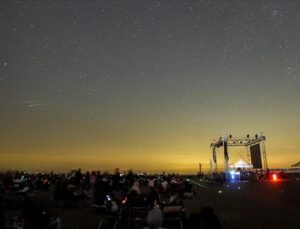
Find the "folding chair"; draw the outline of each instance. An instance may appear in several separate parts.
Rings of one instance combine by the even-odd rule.
[[[148,206],[141,207],[131,206],[129,211],[129,219],[128,223],[129,228],[142,228],[147,225],[146,224],[147,215],[151,208]]]
[[[122,207],[119,211],[115,212],[111,212],[104,206],[100,206],[96,208],[101,211],[100,212],[101,216],[100,221],[97,228],[98,229],[102,228],[102,226],[105,225],[105,221],[108,224],[113,224],[113,226],[109,228],[111,228],[116,229],[122,213]],[[108,227],[103,227],[103,228],[107,228]]]
[[[176,228],[179,224],[179,228],[182,229],[183,227],[183,221],[184,209],[182,205],[177,205],[179,206],[165,206],[163,209],[163,226],[168,228],[173,226],[176,225]]]

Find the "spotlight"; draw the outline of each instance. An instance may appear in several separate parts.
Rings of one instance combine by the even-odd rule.
[[[230,171],[230,176],[231,180],[235,180],[235,172],[234,171]]]

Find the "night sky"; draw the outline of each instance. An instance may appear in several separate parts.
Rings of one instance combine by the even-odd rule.
[[[197,171],[199,161],[207,167],[211,156],[210,144],[212,140],[225,133],[240,136],[252,135],[262,132],[267,136],[266,148],[270,167],[287,166],[299,161],[300,110],[300,0],[254,0],[152,1],[140,0],[132,1],[54,0],[50,1],[2,0],[0,6],[0,169],[51,170],[67,170],[75,168],[109,170],[115,168],[154,171]],[[243,147],[230,154],[232,162],[238,152],[245,152]]]

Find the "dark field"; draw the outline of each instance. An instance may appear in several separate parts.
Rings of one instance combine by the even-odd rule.
[[[211,186],[199,189],[200,196],[195,202],[191,201],[187,201],[186,205],[188,210],[195,211],[201,207],[207,205],[213,207],[222,224],[223,228],[300,228],[300,183],[291,180],[291,181],[257,183],[230,183],[224,187]],[[221,195],[218,191],[222,191]]]
[[[183,201],[188,215],[192,212],[200,211],[201,207],[208,206],[214,208],[216,214],[219,218],[223,228],[296,228],[300,228],[300,182],[292,180],[285,181],[256,183],[228,183],[224,185],[214,185],[203,182],[197,184],[193,182],[197,194],[194,199],[187,199]],[[63,229],[96,229],[99,222],[100,216],[95,213],[90,207],[68,208],[59,208],[55,202],[51,198],[51,192],[47,191],[35,193],[33,198],[35,202],[40,202],[46,205],[52,213],[60,215]],[[13,210],[11,209],[6,211],[6,217],[11,218],[15,215],[20,214],[20,210]]]

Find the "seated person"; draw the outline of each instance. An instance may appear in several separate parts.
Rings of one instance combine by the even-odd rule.
[[[147,218],[147,227],[144,229],[161,229],[161,227],[163,220],[163,216],[162,211],[158,208],[154,208],[148,213]]]

